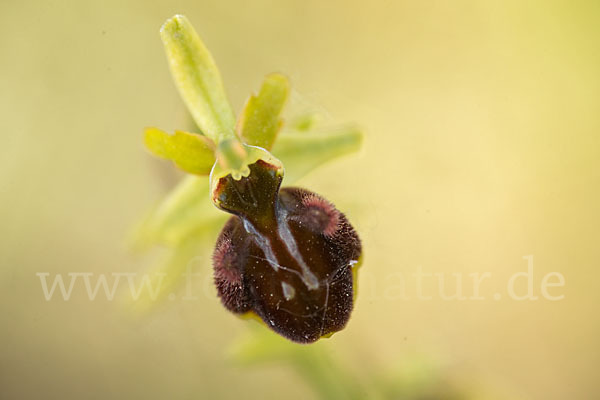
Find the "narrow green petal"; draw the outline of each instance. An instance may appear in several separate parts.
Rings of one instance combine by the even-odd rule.
[[[180,94],[196,123],[203,133],[217,143],[224,137],[229,137],[233,135],[235,126],[235,117],[227,98],[219,71],[210,53],[205,46],[187,18],[181,15],[176,15],[165,22],[160,31],[167,55],[172,75]]]
[[[203,175],[208,175],[215,161],[214,150],[214,143],[209,139],[201,135],[194,134],[181,131],[177,131],[172,135],[156,128],[147,128],[144,133],[144,141],[147,148],[155,155],[159,157],[171,160],[181,169],[192,174]]]
[[[272,147],[278,132],[282,124],[280,114],[286,102],[290,90],[289,83],[286,77],[280,74],[269,74],[265,79],[258,95],[252,95],[248,100],[240,116],[237,128],[238,136],[247,144],[264,148],[268,150]]]
[[[357,127],[347,126],[329,130],[281,134],[273,147],[272,152],[285,166],[286,173],[284,181],[284,185],[292,184],[307,173],[324,163],[346,154],[359,151],[362,141],[363,134]]]

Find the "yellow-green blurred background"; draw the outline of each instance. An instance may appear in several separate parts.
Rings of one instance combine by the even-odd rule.
[[[292,79],[296,101],[319,109],[332,121],[356,121],[367,131],[362,152],[329,164],[302,179],[301,184],[326,196],[349,215],[364,240],[365,256],[357,305],[348,327],[320,346],[358,376],[396,369],[408,371],[425,364],[443,380],[479,398],[588,399],[600,397],[597,381],[600,360],[599,277],[600,168],[600,3],[596,1],[217,1],[1,1],[0,15],[0,398],[207,398],[315,399],[313,389],[284,362],[244,368],[231,362],[227,352],[249,325],[223,310],[210,285],[211,266],[206,264],[196,282],[211,294],[198,301],[171,301],[144,317],[130,315],[118,301],[89,300],[80,286],[69,301],[44,299],[38,274],[145,272],[157,258],[133,254],[126,245],[132,227],[179,179],[169,164],[150,158],[141,145],[141,131],[146,125],[171,130],[187,126],[187,115],[170,77],[157,29],[175,12],[187,15],[215,56],[236,113],[267,72],[282,71]],[[492,272],[481,301],[399,299],[394,282],[399,271],[409,274],[419,268],[434,273]],[[566,285],[551,292],[566,295],[561,301],[493,299],[512,274],[527,270],[527,255],[534,255],[536,296],[544,273],[563,273]]]

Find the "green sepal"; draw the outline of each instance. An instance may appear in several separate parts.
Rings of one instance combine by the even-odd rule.
[[[160,31],[161,36],[167,55],[172,75],[180,94],[192,116],[202,133],[217,143],[223,138],[233,136],[235,127],[235,117],[225,92],[220,73],[211,55],[187,18],[181,15],[176,15],[165,22]]]
[[[285,186],[293,183],[317,167],[329,161],[339,157],[359,150],[362,143],[363,134],[359,128],[352,126],[344,126],[331,129],[307,132],[282,132],[272,149],[272,153],[281,160],[286,169]]]

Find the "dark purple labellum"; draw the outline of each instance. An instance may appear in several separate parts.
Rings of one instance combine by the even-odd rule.
[[[226,224],[218,239],[214,254],[214,274],[218,293],[225,307],[235,313],[254,312],[276,332],[294,341],[304,343],[314,342],[323,336],[341,330],[349,319],[353,306],[353,281],[352,266],[356,264],[361,252],[360,240],[345,216],[326,200],[317,194],[300,188],[281,188],[282,170],[268,163],[260,160],[250,166],[250,176],[235,181],[230,175],[220,179],[213,194],[216,204],[222,209],[234,215]]]

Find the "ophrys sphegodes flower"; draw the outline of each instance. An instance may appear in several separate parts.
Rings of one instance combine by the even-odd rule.
[[[343,328],[350,317],[354,301],[355,271],[361,252],[360,240],[345,216],[319,194],[300,188],[281,187],[284,171],[282,162],[270,153],[282,124],[280,115],[289,91],[287,79],[279,74],[268,75],[258,95],[250,97],[236,124],[222,87],[220,75],[210,55],[185,17],[176,16],[166,22],[161,31],[173,75],[179,90],[201,132],[196,134],[179,131],[172,135],[154,128],[146,129],[145,144],[154,154],[171,160],[184,171],[197,175],[210,175],[210,197],[217,208],[232,214],[219,235],[213,255],[215,281],[218,294],[226,308],[237,314],[254,313],[275,331],[296,342],[313,342]],[[360,134],[340,135],[341,141],[334,143],[331,157],[345,145],[342,140],[360,141]],[[308,134],[298,140],[309,150],[320,151],[309,141],[315,139]]]

